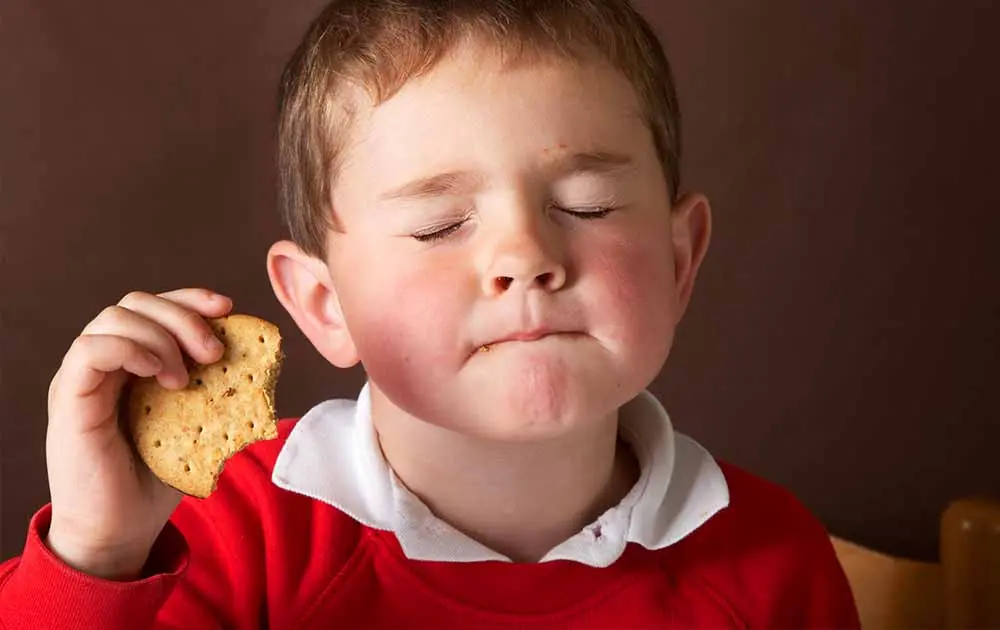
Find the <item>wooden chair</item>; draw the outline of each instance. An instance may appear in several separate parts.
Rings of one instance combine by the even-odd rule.
[[[836,537],[832,538],[835,549],[849,579],[858,607],[863,628],[872,630],[929,628],[954,630],[972,628],[983,629],[987,628],[1000,629],[1000,501],[985,499],[964,499],[951,503],[942,515],[940,533],[940,561],[922,562],[890,556]]]

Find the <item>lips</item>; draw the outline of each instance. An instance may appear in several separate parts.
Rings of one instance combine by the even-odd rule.
[[[562,334],[567,334],[563,331],[559,331],[547,329],[533,329],[535,330],[520,331],[503,336],[480,346],[476,352],[488,352],[498,345],[503,343],[514,342],[528,342],[537,340],[551,335]]]
[[[544,329],[536,329],[536,330],[520,332],[515,333],[494,341],[490,345],[510,341],[533,341],[552,334],[556,334],[555,331]]]

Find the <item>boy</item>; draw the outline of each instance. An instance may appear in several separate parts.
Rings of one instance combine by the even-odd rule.
[[[0,619],[6,628],[504,628],[857,627],[851,593],[822,526],[786,492],[712,458],[692,440],[674,432],[661,405],[644,391],[665,361],[710,238],[710,206],[701,194],[679,192],[679,115],[666,59],[647,24],[622,0],[451,1],[413,0],[337,0],[318,18],[285,71],[281,95],[280,158],[284,213],[293,238],[272,246],[267,269],[277,297],[315,347],[336,367],[363,364],[369,379],[357,401],[325,401],[297,421],[283,421],[278,440],[257,444],[231,459],[212,498],[183,500],[135,461],[117,427],[116,404],[128,375],[152,376],[171,389],[187,385],[181,353],[208,364],[222,352],[203,319],[230,312],[230,300],[202,290],[131,294],[93,319],[70,349],[50,388],[47,454],[52,503],[34,516],[24,553],[0,571]]]

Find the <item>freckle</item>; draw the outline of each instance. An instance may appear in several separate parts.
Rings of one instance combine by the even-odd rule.
[[[568,145],[560,143],[558,146],[559,149],[564,149],[568,148]]]

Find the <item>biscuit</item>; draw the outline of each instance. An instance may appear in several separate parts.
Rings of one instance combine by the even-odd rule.
[[[238,314],[207,321],[225,346],[223,358],[212,365],[203,365],[185,358],[191,382],[182,390],[171,390],[161,387],[154,377],[137,379],[128,393],[127,424],[132,440],[141,459],[161,481],[187,495],[204,499],[213,492],[226,461],[242,449],[257,441],[276,438],[278,434],[274,400],[274,391],[282,360],[279,330],[275,325],[252,316]]]

